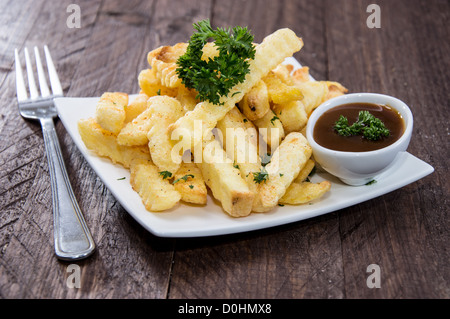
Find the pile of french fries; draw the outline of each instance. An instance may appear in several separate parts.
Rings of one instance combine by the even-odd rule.
[[[207,205],[208,190],[221,205],[224,211],[233,217],[243,217],[255,212],[268,212],[278,205],[299,205],[318,199],[331,189],[330,182],[311,183],[308,177],[315,166],[310,147],[304,133],[309,116],[318,105],[331,98],[348,92],[340,83],[325,81],[311,81],[308,66],[295,70],[293,66],[282,62],[302,48],[303,42],[291,29],[280,29],[264,39],[262,43],[256,45],[255,59],[250,61],[250,71],[245,81],[235,86],[228,95],[221,98],[221,105],[198,101],[194,90],[187,89],[176,74],[177,60],[186,51],[187,43],[180,43],[173,46],[163,46],[148,53],[149,68],[141,71],[138,78],[140,91],[136,98],[129,100],[128,94],[119,92],[107,92],[102,95],[96,107],[95,117],[78,121],[79,133],[87,148],[130,170],[130,182],[148,211],[157,212],[169,210],[182,202],[199,205]],[[212,42],[203,47],[203,58],[208,59],[218,53]]]

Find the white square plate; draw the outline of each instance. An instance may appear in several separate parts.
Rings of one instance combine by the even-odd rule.
[[[129,170],[114,164],[106,158],[100,158],[85,147],[78,132],[77,124],[79,120],[94,116],[95,108],[99,97],[89,97],[87,98],[56,98],[55,102],[59,117],[73,140],[84,157],[106,186],[120,203],[136,221],[153,234],[162,237],[197,237],[230,234],[267,228],[299,221],[335,211],[372,199],[410,184],[432,173],[434,169],[428,164],[406,152],[397,158],[388,172],[376,180],[377,182],[369,186],[353,187],[344,184],[334,177],[324,172],[318,171],[312,178],[313,182],[328,180],[332,183],[331,190],[319,200],[306,205],[277,207],[268,213],[254,213],[244,218],[233,218],[226,214],[219,205],[209,195],[207,206],[197,206],[181,203],[171,210],[157,213],[153,213],[146,210],[139,196],[132,188],[129,182],[130,178]],[[294,58],[286,60],[296,67],[301,66]],[[131,100],[136,95],[130,95]]]

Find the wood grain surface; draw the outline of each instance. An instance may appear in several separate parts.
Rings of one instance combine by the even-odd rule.
[[[226,1],[204,0],[126,0],[3,0],[0,6],[0,299],[143,298],[149,299],[252,298],[291,299],[422,298],[450,299],[449,157],[450,45],[450,2],[445,0],[418,1],[406,0],[317,0],[232,0]],[[367,202],[312,219],[259,231],[207,238],[171,239],[156,237],[139,225],[115,199],[83,158],[60,121],[55,123],[73,188],[97,246],[96,252],[89,258],[75,263],[59,261],[54,256],[52,206],[49,174],[40,123],[23,120],[18,113],[15,88],[14,50],[47,44],[51,50],[66,96],[98,96],[104,92],[116,90],[132,93],[138,92],[137,74],[147,66],[146,53],[161,45],[187,41],[193,30],[192,23],[208,17],[214,26],[248,25],[258,42],[278,28],[289,27],[304,39],[305,46],[295,57],[310,68],[315,79],[339,81],[353,92],[377,92],[395,96],[409,104],[414,115],[414,132],[408,151],[434,167],[434,173],[403,188]],[[381,7],[381,28],[369,29],[366,24],[367,8],[373,2]],[[381,288],[369,288],[366,283],[369,264],[378,264],[381,270]],[[66,9],[73,2],[81,8],[81,28],[69,28],[66,23],[69,14]],[[81,269],[81,286],[73,289],[67,285],[68,265],[76,263]]]

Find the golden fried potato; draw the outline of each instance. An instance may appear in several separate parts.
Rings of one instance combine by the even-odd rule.
[[[335,82],[327,81],[326,83],[328,87],[328,94],[325,99],[326,100],[328,100],[335,97],[343,95],[347,93],[348,93],[348,89],[347,89],[341,84],[337,82]]]
[[[311,159],[309,159],[305,164],[294,181],[294,182],[299,183],[301,183],[305,181],[308,177],[310,173],[311,173],[315,166],[315,161]]]
[[[268,75],[263,78],[263,80],[266,84],[270,101],[275,104],[285,104],[291,101],[301,100],[303,98],[302,91],[297,87],[293,85],[288,85],[283,82],[272,70]]]
[[[285,137],[285,133],[283,125],[278,116],[274,112],[270,111],[264,116],[260,119],[253,121],[254,125],[258,128],[258,131],[261,136],[266,144],[273,149],[276,149],[281,142],[281,140]]]
[[[288,188],[284,195],[279,201],[280,205],[281,204],[297,205],[307,203],[320,198],[321,197],[330,190],[332,184],[328,181],[322,181],[324,182],[317,183],[305,182],[299,183],[293,182]]]
[[[327,83],[323,81],[322,82],[318,81],[309,81],[298,85],[298,87],[301,91],[304,97],[302,101],[305,108],[306,113],[309,117],[313,110],[319,106],[320,104],[324,102],[329,92]]]
[[[292,78],[291,73],[293,70],[293,65],[283,63],[279,65],[274,69],[271,71],[285,84],[291,86],[295,84],[293,77]]]
[[[166,96],[156,96],[149,99],[149,108],[152,109],[151,121],[151,126],[147,134],[148,144],[153,163],[162,171],[176,172],[180,168],[182,154],[173,154],[170,136],[168,130],[168,126],[184,115],[184,110],[180,103],[177,99]]]
[[[178,66],[176,62],[180,56],[184,54],[187,48],[188,44],[186,43],[179,43],[173,46],[163,46],[150,52],[147,57],[148,62],[152,69],[156,77],[161,85],[168,88],[176,88],[182,85],[181,80],[178,76],[176,72]]]
[[[130,122],[140,114],[147,109],[147,100],[150,98],[144,93],[140,93],[125,109],[126,117],[124,122],[126,123]]]
[[[162,178],[156,166],[152,164],[150,160],[135,160],[131,163],[130,174],[130,183],[135,191],[139,194],[146,209],[150,211],[157,212],[167,210],[172,208],[181,200],[181,195],[169,181]]]
[[[177,95],[177,90],[173,88],[169,88],[161,85],[160,81],[156,76],[155,72],[151,69],[145,69],[140,72],[138,76],[138,82],[141,89],[146,95],[150,97],[160,95],[165,95],[173,97]]]
[[[201,205],[205,205],[207,201],[207,190],[203,176],[201,171],[195,163],[186,163],[182,162],[181,166],[174,176],[174,184],[175,188],[181,195],[181,200],[187,203],[189,203]]]
[[[250,121],[246,120],[245,116],[235,107],[221,120],[218,122],[217,127],[222,133],[223,137],[223,146],[228,156],[233,162],[234,167],[240,170],[242,178],[244,179],[248,186],[250,191],[256,195],[258,191],[258,185],[253,182],[253,177],[252,173],[260,170],[261,166],[261,160],[258,151],[258,134],[256,129]],[[253,205],[258,205],[255,201]]]
[[[307,124],[308,118],[305,108],[302,101],[298,100],[294,100],[283,104],[274,104],[272,108],[277,117],[279,118],[283,126],[285,134],[288,134],[292,132],[298,132],[302,130]]]
[[[254,193],[250,191],[246,183],[243,179],[239,170],[234,165],[233,161],[229,159],[218,141],[214,140],[206,143],[203,152],[203,158],[201,163],[196,163],[202,172],[205,182],[212,191],[214,198],[221,202],[223,210],[233,217],[242,217],[247,216],[251,213]]]
[[[187,88],[184,86],[180,86],[178,89],[177,93],[176,98],[181,104],[185,112],[192,111],[199,102],[196,98],[197,94],[195,90],[191,90]]]
[[[311,79],[309,71],[309,67],[305,67],[307,66],[295,70],[292,74],[292,78],[295,84],[299,85],[300,84],[311,81]]]
[[[78,123],[78,131],[86,147],[101,156],[107,157],[114,163],[122,164],[126,168],[130,168],[131,162],[135,159],[139,159],[150,160],[150,156],[148,147],[134,147],[118,145],[116,136],[112,133],[103,129],[93,118],[80,120]]]
[[[133,146],[140,146],[148,144],[148,139],[147,135],[149,131],[153,124],[151,118],[153,113],[154,112],[148,99],[147,104],[147,109],[141,113],[134,119],[130,122],[126,124],[120,132],[117,137],[117,141],[120,145]]]
[[[270,111],[270,107],[269,98],[267,87],[264,81],[259,81],[243,98],[239,103],[239,107],[242,112],[249,120],[253,121],[262,118],[266,113]]]
[[[95,117],[96,121],[102,128],[115,134],[118,134],[122,128],[124,124],[126,116],[125,108],[128,104],[128,94],[120,92],[106,92],[101,96],[99,101],[97,104],[95,112]]]
[[[306,138],[300,133],[294,132],[287,135],[278,148],[273,154],[270,162],[265,168],[268,175],[268,179],[260,184],[259,193],[261,203],[259,211],[262,212],[272,210],[278,203],[278,202],[283,196],[289,186],[298,175],[300,171],[312,154],[312,150]]]

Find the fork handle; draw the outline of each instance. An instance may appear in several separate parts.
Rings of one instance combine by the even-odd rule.
[[[73,192],[64,162],[59,142],[52,117],[48,118],[41,118],[41,123],[48,162],[51,183],[54,225],[54,231],[55,251],[58,258],[65,260],[76,260],[84,258],[90,255],[95,250],[95,244],[88,228]]]

